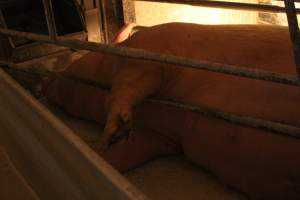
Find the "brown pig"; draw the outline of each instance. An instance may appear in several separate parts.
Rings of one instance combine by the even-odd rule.
[[[210,170],[225,182],[256,199],[300,199],[300,140],[256,129],[229,123],[225,121],[163,105],[142,101],[150,95],[166,98],[174,98],[190,104],[203,105],[239,115],[249,116],[296,126],[300,127],[300,91],[298,87],[256,80],[149,61],[132,59],[97,53],[89,53],[69,66],[62,74],[95,81],[112,89],[108,91],[69,81],[54,80],[45,87],[45,93],[49,100],[59,105],[76,116],[95,120],[105,125],[105,130],[101,140],[101,145],[106,145],[116,131],[121,129],[124,124],[131,124],[132,132],[128,141],[114,144],[101,154],[110,163],[121,172],[157,156],[175,153],[180,150],[192,161]],[[295,66],[288,31],[285,27],[249,25],[202,25],[179,23],[169,23],[145,28],[118,45],[213,62],[266,70],[286,74],[295,75]]]

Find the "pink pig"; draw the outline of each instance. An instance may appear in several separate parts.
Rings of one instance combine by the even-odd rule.
[[[100,154],[116,168],[122,172],[158,156],[173,154],[182,151],[194,163],[207,168],[225,182],[256,199],[300,199],[300,140],[290,137],[229,123],[220,119],[213,118],[167,106],[143,101],[150,95],[165,98],[174,98],[190,104],[203,105],[239,115],[286,123],[295,126],[300,126],[300,89],[297,87],[210,72],[149,61],[132,59],[98,53],[89,53],[69,66],[62,74],[79,78],[96,81],[104,86],[111,87],[110,91],[79,84],[71,81],[54,80],[45,87],[45,93],[49,100],[59,105],[70,113],[83,118],[95,120],[106,125],[100,144],[106,146],[115,132],[128,128],[132,131],[129,140],[125,142],[117,142]],[[285,27],[244,25],[202,25],[179,23],[169,23],[142,29],[129,38],[130,31],[134,25],[129,25],[117,36],[115,41],[118,45],[213,62],[266,70],[286,74],[295,75],[295,65],[288,31]]]

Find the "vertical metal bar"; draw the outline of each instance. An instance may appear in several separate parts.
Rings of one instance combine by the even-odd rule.
[[[122,7],[122,0],[97,0],[97,8],[99,13],[101,24],[100,24],[104,33],[104,42],[107,43],[111,42],[115,37],[116,34],[124,24],[123,12]]]
[[[108,39],[107,30],[105,26],[105,15],[104,11],[105,13],[103,2],[102,0],[97,0],[96,2],[96,6],[98,14],[98,19],[100,30],[101,38],[101,42],[104,43],[108,43]]]
[[[3,14],[2,10],[0,10],[0,27],[3,28],[7,28],[7,25],[5,20]],[[15,48],[15,45],[11,37],[9,36],[8,35],[8,40],[10,45],[11,45],[12,48]]]
[[[125,24],[135,23],[136,22],[136,18],[135,9],[134,1],[130,0],[122,0],[123,5],[122,6],[123,9],[124,23]]]
[[[296,66],[298,80],[300,83],[300,47],[299,28],[298,23],[296,10],[294,0],[284,0],[287,18],[288,23],[289,27],[290,36],[293,47],[294,55],[295,62]]]
[[[15,45],[13,41],[11,36],[6,36],[2,35],[4,36],[0,36],[0,59],[3,60],[7,61],[11,61],[12,54],[13,50],[15,47]],[[7,25],[5,20],[1,8],[0,10],[0,28],[7,28]]]
[[[57,34],[55,22],[52,6],[51,0],[43,0],[44,10],[47,22],[48,29],[49,33],[51,39],[56,40],[57,36]]]

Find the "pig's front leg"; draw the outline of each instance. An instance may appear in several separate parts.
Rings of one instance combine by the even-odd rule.
[[[122,65],[119,70],[114,77],[112,84],[112,88],[109,96],[106,103],[106,107],[108,110],[108,114],[106,124],[103,135],[100,142],[105,150],[111,142],[112,139],[125,134],[129,135],[131,127],[132,121],[132,110],[137,103],[141,102],[145,98],[150,95],[156,92],[159,88],[162,82],[163,77],[163,69],[162,64],[152,62],[148,61],[140,61],[131,59],[127,59],[125,64]]]

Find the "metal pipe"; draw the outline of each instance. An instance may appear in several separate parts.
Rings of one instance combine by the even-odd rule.
[[[53,12],[51,0],[43,0],[44,10],[46,18],[48,29],[49,34],[51,39],[56,40],[57,36],[57,34],[55,20]]]
[[[238,124],[244,126],[261,129],[266,131],[270,131],[274,133],[288,136],[300,139],[300,128],[298,127],[266,120],[243,116],[221,111],[213,108],[210,108],[198,105],[192,105],[172,99],[149,98],[145,100],[153,103],[157,103],[165,105],[174,107],[185,110],[198,113],[205,116],[218,118],[227,121],[231,123]],[[17,72],[33,74],[40,76],[52,77],[57,79],[64,80],[73,81],[82,84],[84,84],[103,89],[109,90],[110,88],[92,80],[88,80],[70,76],[63,76],[53,72],[47,70],[35,69],[30,69],[18,68],[17,65],[7,63],[3,69]]]
[[[161,54],[153,52],[149,52],[144,50],[124,47],[117,47],[114,45],[101,44],[92,42],[83,41],[71,39],[66,39],[61,37],[56,40],[52,40],[48,37],[43,35],[31,33],[22,32],[6,29],[0,28],[0,34],[12,36],[16,37],[20,37],[28,39],[58,45],[69,47],[75,49],[90,50],[90,51],[106,53],[125,57],[158,62],[177,65],[179,67],[184,67],[184,66],[196,69],[205,70],[213,72],[216,72],[244,77],[260,80],[262,80],[274,82],[291,85],[298,85],[298,79],[294,76],[281,74],[268,71],[233,66],[224,64],[212,63],[206,61],[202,61],[181,57],[171,55]]]
[[[154,2],[169,3],[184,4],[188,5],[199,6],[208,7],[228,9],[239,10],[259,11],[266,12],[283,13],[285,12],[285,8],[283,7],[271,5],[257,4],[248,3],[232,2],[217,1],[203,0],[134,0],[137,1]],[[296,13],[300,15],[300,9],[296,9]]]
[[[298,79],[300,82],[300,46],[299,29],[296,11],[295,12],[295,7],[294,0],[284,0],[284,2],[286,10],[287,19],[289,27],[290,36],[293,47],[294,58],[295,62]]]

